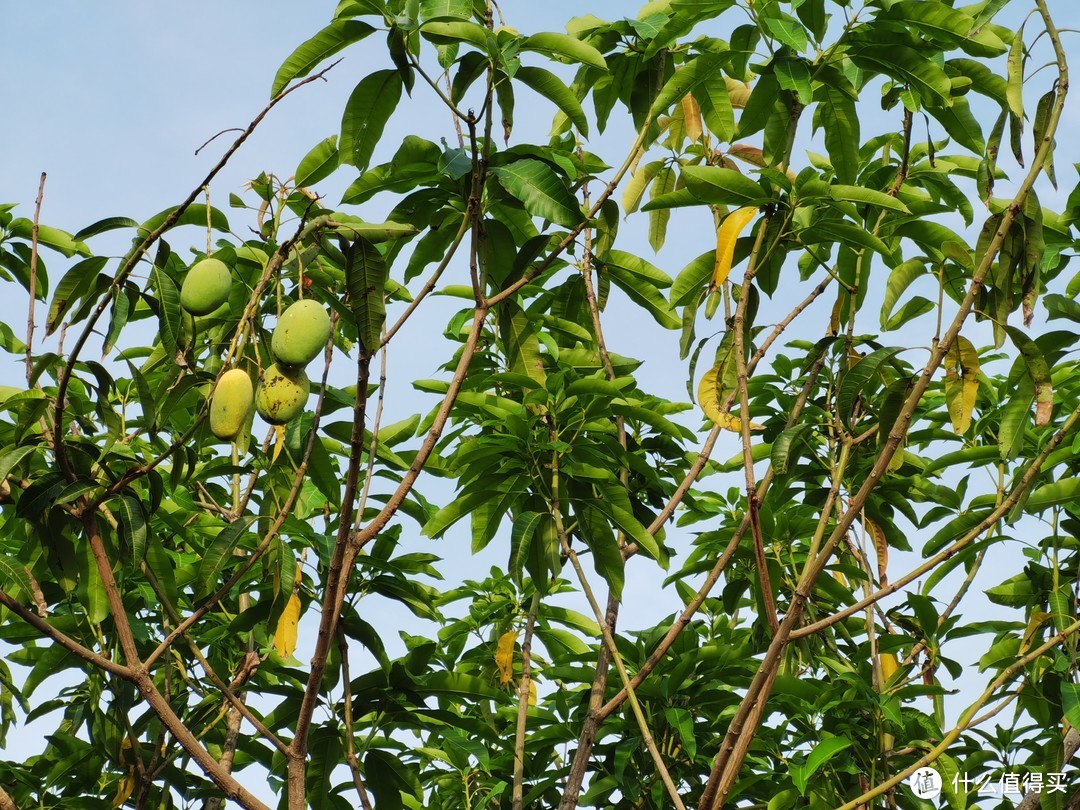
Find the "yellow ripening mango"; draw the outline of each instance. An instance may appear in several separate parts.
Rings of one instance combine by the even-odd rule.
[[[193,265],[185,278],[180,291],[180,303],[185,310],[193,315],[205,315],[211,313],[227,301],[231,287],[231,273],[227,265],[215,258],[206,258]]]
[[[296,302],[287,308],[279,319],[272,334],[271,347],[275,359],[279,365],[295,368],[301,368],[313,360],[324,348],[330,335],[331,321],[326,309],[317,301],[309,298]]]
[[[254,395],[252,383],[248,374],[240,369],[231,369],[223,374],[219,380],[212,396],[210,408],[210,425],[212,433],[220,440],[233,440],[245,425],[253,404]]]
[[[255,393],[255,407],[258,414],[267,422],[274,425],[284,425],[302,412],[306,404],[309,393],[309,379],[303,370],[287,370],[275,363],[264,372],[263,377]]]

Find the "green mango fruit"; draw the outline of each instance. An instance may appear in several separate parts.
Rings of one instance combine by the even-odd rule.
[[[253,387],[249,375],[241,369],[231,369],[221,376],[212,396],[210,410],[210,425],[212,433],[218,438],[224,440],[233,440],[244,427],[252,408],[254,397]]]
[[[228,300],[231,287],[231,271],[221,260],[208,258],[198,262],[191,267],[182,284],[180,295],[181,306],[192,315],[205,315],[214,311]]]
[[[280,365],[298,368],[305,366],[315,358],[324,348],[330,335],[331,321],[326,309],[318,302],[310,298],[296,302],[287,308],[281,316],[272,334],[271,347],[275,359]]]
[[[266,369],[255,393],[255,407],[258,414],[267,422],[274,425],[283,425],[300,414],[306,405],[309,393],[309,380],[304,371],[283,368],[275,363]]]

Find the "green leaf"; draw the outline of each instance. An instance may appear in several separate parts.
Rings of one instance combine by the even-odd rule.
[[[705,80],[691,88],[691,92],[701,111],[703,120],[708,129],[723,142],[730,143],[735,136],[736,128],[734,113],[727,87],[726,79],[722,72],[718,71],[707,76]]]
[[[152,271],[152,279],[158,300],[159,338],[165,350],[170,357],[175,357],[182,328],[182,314],[177,287],[171,278],[165,272],[155,265]]]
[[[633,300],[647,310],[657,323],[668,329],[681,329],[682,320],[674,313],[666,299],[658,292],[656,286],[645,278],[619,265],[605,263],[605,269],[612,282],[621,289]],[[610,251],[609,256],[617,251]]]
[[[594,47],[568,35],[555,32],[542,32],[527,36],[521,44],[521,49],[525,50],[549,53],[564,57],[574,61],[607,71],[607,64],[601,52]]]
[[[499,325],[507,360],[507,370],[516,373],[523,374],[543,385],[547,378],[540,350],[540,344],[536,334],[536,324],[517,303],[510,300],[503,303],[499,318]]]
[[[18,561],[4,554],[0,554],[0,579],[6,592],[14,598],[31,599],[34,592],[31,581],[24,566]]]
[[[82,229],[73,236],[74,240],[78,242],[99,234],[121,228],[134,228],[138,227],[139,223],[127,217],[110,217],[98,221]]]
[[[765,204],[770,199],[758,183],[735,170],[720,167],[692,166],[683,166],[681,177],[686,187],[700,200],[708,204],[718,204],[744,206]]]
[[[780,59],[775,62],[775,74],[781,88],[794,93],[800,104],[807,105],[812,102],[813,94],[810,72],[807,62],[801,59]]]
[[[864,47],[851,50],[850,57],[856,65],[885,75],[907,84],[918,93],[924,103],[939,106],[948,106],[951,102],[951,82],[944,71],[922,53],[910,47],[893,42],[887,43],[875,42]]]
[[[457,20],[451,21],[440,20],[424,23],[419,30],[423,36],[434,43],[443,45],[463,42],[473,45],[483,52],[487,53],[489,32],[483,27],[474,22],[466,20]]]
[[[206,228],[208,219],[207,214],[207,205],[198,203],[189,205],[171,227],[176,227],[187,225]],[[160,212],[143,223],[139,227],[141,235],[147,235],[162,226],[180,206],[175,206]],[[215,208],[211,208],[209,220],[211,228],[222,232],[228,232],[230,228],[227,218],[222,212]]]
[[[579,205],[558,175],[544,162],[533,159],[519,159],[508,165],[495,167],[491,169],[503,186],[512,196],[521,201],[528,213],[571,229],[579,224],[583,218]]]
[[[1026,512],[1040,512],[1050,507],[1068,503],[1075,503],[1080,497],[1080,478],[1065,478],[1041,486],[1031,492],[1024,506]]]
[[[805,28],[796,20],[784,17],[763,16],[762,20],[772,36],[778,41],[788,46],[798,53],[807,49],[809,43]]]
[[[85,243],[75,239],[71,234],[57,228],[39,224],[37,235],[38,245],[52,248],[68,258],[78,254],[89,257],[91,252]],[[9,223],[6,229],[12,236],[31,242],[33,238],[33,222],[25,218],[16,218]]]
[[[892,347],[878,349],[863,357],[848,370],[841,379],[837,399],[837,406],[840,417],[844,422],[850,423],[855,402],[862,394],[876,376],[882,365],[891,361],[903,349]]]
[[[793,764],[790,769],[791,780],[802,795],[806,795],[807,782],[820,767],[839,753],[852,745],[853,741],[846,737],[838,736],[824,739],[815,746],[808,757],[806,763],[801,765]]]
[[[1062,680],[1061,686],[1062,706],[1065,717],[1073,728],[1080,728],[1080,685]]]
[[[1006,98],[1009,109],[1015,121],[1022,122],[1024,116],[1023,107],[1023,57],[1024,45],[1023,41],[1024,25],[1021,25],[1015,33],[1007,59],[1007,73]]]
[[[46,322],[46,336],[53,334],[60,325],[68,311],[78,302],[88,295],[96,286],[97,279],[108,262],[108,257],[94,256],[78,262],[67,271],[55,289]]]
[[[589,130],[588,121],[578,99],[570,89],[554,74],[542,68],[523,66],[514,75],[514,79],[521,82],[553,103],[563,112],[583,135],[588,136]]]
[[[363,39],[374,32],[375,28],[368,24],[357,20],[338,20],[333,22],[313,37],[302,44],[287,58],[275,75],[270,94],[271,98],[277,97],[292,80],[308,75],[312,69],[329,57],[350,45]]]
[[[337,143],[338,137],[334,135],[325,139],[315,146],[300,162],[295,172],[294,182],[297,187],[307,187],[328,177],[338,166],[338,157]]]
[[[205,551],[199,564],[196,579],[198,596],[208,596],[219,584],[220,574],[226,563],[233,558],[233,551],[254,520],[254,516],[248,515],[233,521],[220,530],[210,545]]]
[[[345,106],[342,121],[339,148],[341,162],[354,166],[362,172],[366,170],[376,146],[383,133],[385,125],[394,112],[400,99],[403,85],[399,72],[395,70],[381,70],[369,74],[356,85]]]
[[[1035,426],[1044,427],[1049,424],[1054,400],[1054,393],[1049,364],[1036,343],[1017,327],[1005,325],[1004,329],[1020,352],[1028,374],[1034,386],[1036,411],[1035,412]]]
[[[824,130],[824,141],[836,178],[842,183],[852,183],[857,179],[859,169],[860,125],[853,99],[847,93],[830,85],[825,85],[822,89],[818,107],[821,125]]]
[[[703,54],[682,66],[665,84],[655,98],[649,111],[649,117],[654,118],[665,112],[685,96],[704,85],[714,84],[718,75],[723,84],[723,77],[720,69],[728,60],[713,54]],[[724,94],[726,99],[726,84]]]
[[[370,356],[378,350],[385,320],[385,285],[388,271],[383,256],[371,241],[361,238],[352,242],[346,254],[346,284],[349,296],[348,303],[354,316],[362,350]]]
[[[676,277],[672,285],[670,295],[672,307],[686,306],[694,302],[708,283],[715,266],[715,248],[701,254],[686,265]]]
[[[890,318],[897,302],[906,289],[917,279],[926,274],[926,267],[924,261],[919,258],[913,258],[899,264],[891,272],[887,281],[880,316],[880,322],[883,328]]]
[[[131,495],[122,495],[116,502],[120,537],[122,542],[131,554],[133,565],[137,568],[145,557],[148,534],[148,525],[146,513],[141,500]]]
[[[908,207],[891,195],[865,187],[840,184],[829,185],[829,192],[832,199],[860,204],[870,204],[878,207],[910,214]]]

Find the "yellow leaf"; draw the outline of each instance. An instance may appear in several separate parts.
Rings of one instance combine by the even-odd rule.
[[[296,648],[298,635],[298,623],[301,611],[301,604],[299,596],[294,590],[289,599],[278,620],[274,638],[274,646],[279,655],[284,658],[291,657]],[[300,578],[298,574],[296,584],[297,588],[300,583]]]
[[[737,386],[737,370],[733,336],[730,331],[722,341],[717,354],[718,362],[705,373],[698,386],[698,403],[707,417],[722,428],[735,432],[741,432],[741,418],[720,409]],[[763,426],[750,422],[749,430],[762,430]]]
[[[954,433],[963,434],[970,428],[972,414],[978,393],[980,366],[977,352],[968,339],[958,335],[943,360],[946,369],[945,384],[945,397]]]
[[[714,269],[711,281],[711,287],[715,288],[720,286],[726,281],[731,269],[736,241],[741,233],[758,212],[756,207],[745,207],[736,210],[725,218],[717,232],[717,242]]]
[[[1018,653],[1022,654],[1028,651],[1031,647],[1035,639],[1040,626],[1052,615],[1040,610],[1033,610],[1025,631]]]
[[[530,680],[529,687],[529,691],[528,704],[531,706],[537,706],[537,692],[536,683],[534,680]]]
[[[888,544],[883,530],[878,524],[869,518],[864,516],[862,520],[870,536],[876,552],[880,585],[884,588],[888,583],[887,573],[888,555]],[[902,453],[898,453],[902,459]]]
[[[725,80],[730,101],[733,108],[738,109],[743,109],[750,96],[751,92],[749,85],[738,80],[725,76]]]
[[[886,653],[878,655],[881,671],[882,683],[887,683],[899,667],[898,656],[894,653]]]
[[[682,109],[685,122],[685,133],[688,139],[692,142],[696,142],[701,138],[703,133],[702,120],[700,108],[693,96],[689,93],[682,98]]]
[[[277,425],[275,428],[275,444],[272,457],[272,463],[276,463],[277,460],[284,445],[285,433],[285,425]]]
[[[503,634],[498,641],[495,661],[500,673],[500,685],[505,685],[513,679],[513,658],[517,634],[517,630],[510,630]]]
[[[134,791],[135,783],[135,778],[134,769],[130,769],[118,783],[116,796],[112,799],[112,808],[120,808],[130,797]]]

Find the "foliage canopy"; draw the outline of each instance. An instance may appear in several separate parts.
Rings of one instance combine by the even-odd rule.
[[[1076,243],[1080,189],[1061,194],[1053,153],[1069,84],[1065,50],[1045,0],[983,0],[959,8],[940,0],[654,0],[631,19],[573,18],[563,31],[518,32],[485,0],[342,0],[329,23],[287,58],[272,81],[270,109],[352,51],[382,56],[347,99],[338,133],[313,147],[288,179],[263,173],[224,210],[209,203],[213,178],[263,118],[261,113],[182,203],[143,222],[108,216],[72,235],[0,206],[0,274],[47,306],[43,342],[0,323],[2,348],[25,363],[27,385],[4,389],[0,425],[0,640],[0,746],[23,718],[56,718],[42,754],[0,762],[0,806],[56,808],[239,806],[411,808],[932,807],[906,781],[924,764],[942,772],[946,805],[957,810],[980,800],[958,775],[1021,773],[1053,783],[1077,748],[1080,710],[1076,652],[1080,512],[1078,340],[1080,277],[1065,272]],[[613,318],[670,334],[690,401],[676,402],[642,387],[637,362],[603,339]],[[330,338],[306,372],[275,357],[275,322],[296,300],[316,301],[331,318]],[[667,579],[682,604],[637,632],[620,631],[618,617],[642,577]],[[227,301],[196,317],[182,306],[186,274],[211,255],[231,269]],[[395,350],[432,352],[439,376],[411,381],[424,412],[383,397]],[[653,252],[703,211],[712,219],[701,255],[670,275]],[[284,379],[308,399],[300,416],[248,410]],[[220,397],[223,440],[210,431],[210,402],[223,375],[240,370],[256,393]],[[442,142],[394,130],[406,104],[445,124]],[[525,103],[554,112],[548,137],[514,126]],[[485,575],[462,571],[465,547],[502,562]],[[132,237],[122,258],[95,248],[105,233]],[[730,461],[712,457],[725,430],[742,448]],[[205,246],[174,249],[190,225],[206,229]],[[45,699],[43,683],[72,670],[76,683]],[[319,189],[343,175],[349,184],[336,206]],[[400,602],[416,619],[402,627],[384,600]],[[1041,807],[1064,808],[1066,794],[1046,791]],[[461,307],[443,323],[437,295]],[[960,677],[974,643],[979,669]],[[45,261],[64,264],[51,290]]]

